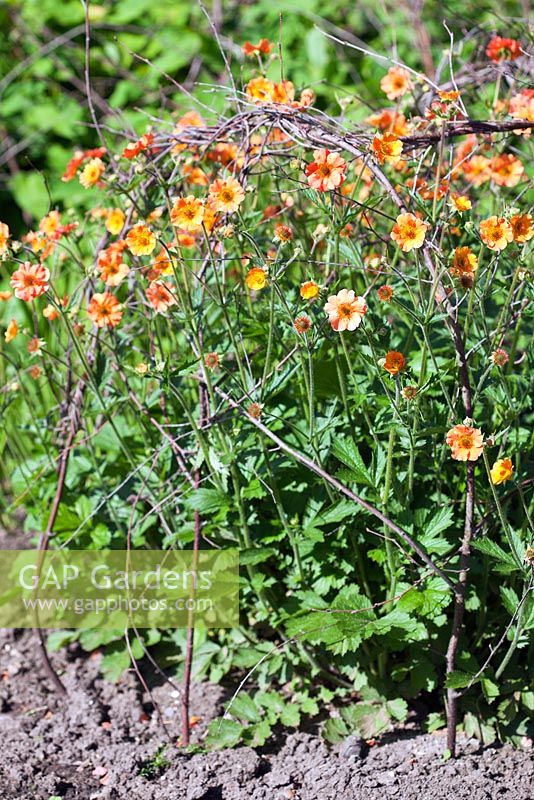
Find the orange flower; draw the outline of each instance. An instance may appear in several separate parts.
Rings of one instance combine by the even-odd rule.
[[[495,366],[504,367],[509,360],[509,355],[503,348],[499,348],[492,352],[490,358],[492,362]]]
[[[77,150],[67,165],[64,173],[61,179],[62,181],[67,182],[71,180],[75,177],[78,170],[85,160],[93,158],[101,158],[107,151],[105,147],[98,147],[100,148],[91,149],[84,151]]]
[[[460,92],[455,90],[447,91],[438,90],[438,96],[442,102],[454,102],[460,98]]]
[[[497,63],[506,60],[515,60],[521,56],[521,46],[519,41],[509,38],[503,38],[499,36],[495,36],[489,42],[486,49],[486,55],[493,61]]]
[[[122,152],[122,157],[129,159],[133,158],[143,151],[146,150],[152,146],[154,139],[152,132],[144,135],[138,140],[134,142],[129,142]]]
[[[59,317],[59,311],[52,304],[48,304],[43,310],[43,316],[50,322]]]
[[[401,97],[413,88],[413,84],[408,71],[400,67],[394,66],[389,69],[387,74],[380,80],[380,87],[390,100],[395,100]]]
[[[215,352],[210,353],[206,354],[204,360],[206,368],[211,371],[215,371],[219,368],[220,364],[220,359],[219,355]]]
[[[8,225],[0,221],[0,256],[4,255],[8,249],[10,235],[10,231]]]
[[[92,322],[98,327],[101,328],[106,326],[111,327],[115,327],[120,323],[122,316],[122,309],[120,304],[113,294],[107,292],[94,294],[89,302],[87,309],[87,313]]]
[[[45,343],[43,340],[36,337],[32,337],[28,343],[27,348],[28,353],[35,355],[41,355],[41,349]]]
[[[404,386],[401,392],[402,396],[407,400],[411,401],[417,396],[418,390],[416,386]]]
[[[97,265],[100,272],[100,278],[104,281],[106,285],[115,287],[119,285],[130,272],[130,267],[119,258],[112,258]]]
[[[512,228],[514,241],[518,243],[524,243],[530,240],[534,236],[533,217],[529,214],[525,214],[521,215],[515,215],[510,218],[510,224]]]
[[[42,219],[39,224],[39,230],[47,236],[48,238],[53,239],[59,238],[58,234],[58,230],[61,226],[60,215],[58,210],[52,211]]]
[[[451,207],[460,213],[463,213],[470,210],[472,206],[471,200],[465,195],[459,195],[452,192],[450,202]]]
[[[4,302],[8,300],[12,297],[12,292],[10,291],[0,291],[0,301]]]
[[[275,226],[274,237],[274,241],[285,242],[289,242],[293,237],[293,230],[288,226],[280,223]]]
[[[428,223],[421,220],[411,213],[403,213],[397,217],[396,222],[391,232],[390,236],[399,246],[404,252],[408,252],[414,249],[420,248],[424,243],[426,232],[429,226]]]
[[[391,375],[396,375],[403,370],[406,364],[406,360],[403,354],[397,351],[388,351],[383,364],[383,368]]]
[[[156,238],[154,233],[148,227],[143,224],[136,224],[128,233],[125,240],[130,251],[136,256],[145,255],[149,255],[154,249],[156,245]]]
[[[478,259],[468,246],[463,246],[455,249],[453,257],[453,264],[450,271],[453,275],[460,276],[467,274],[471,275],[478,269]]]
[[[153,271],[158,275],[172,275],[177,264],[176,258],[165,249],[161,248],[159,252],[156,256],[151,266]]]
[[[183,170],[183,176],[185,180],[189,183],[193,185],[203,186],[207,186],[209,182],[207,175],[199,167],[195,167],[191,165],[184,165]]]
[[[332,153],[327,149],[318,149],[313,152],[314,161],[307,165],[306,170],[309,185],[318,191],[324,191],[336,189],[344,182],[347,165],[345,159],[336,153]]]
[[[180,197],[175,201],[171,210],[171,221],[173,225],[189,232],[195,232],[201,229],[205,211],[202,201],[191,194],[186,197]]]
[[[300,295],[302,298],[307,300],[312,299],[318,295],[320,290],[319,285],[315,281],[311,280],[312,281],[307,281],[301,284],[300,291]]]
[[[245,278],[245,282],[248,288],[255,291],[263,289],[268,284],[268,277],[266,271],[258,266],[249,270]]]
[[[248,82],[245,87],[245,94],[251,99],[257,102],[272,102],[274,87],[274,83],[270,80],[263,77],[257,77]]]
[[[88,188],[96,184],[100,179],[105,170],[105,166],[103,162],[100,158],[92,158],[85,166],[79,178],[79,182],[84,188]]]
[[[33,265],[28,261],[23,264],[12,274],[10,283],[15,292],[15,296],[20,299],[28,302],[45,293],[49,287],[48,283],[50,275],[49,270],[41,264]]]
[[[179,246],[189,248],[195,245],[197,240],[193,234],[186,232],[178,232],[176,236],[176,241]],[[208,233],[210,229],[206,226]]]
[[[377,293],[379,300],[383,302],[387,302],[393,297],[394,293],[393,288],[387,285],[383,285],[378,288]]]
[[[258,55],[261,53],[268,55],[271,51],[273,45],[269,41],[268,39],[262,38],[257,45],[252,44],[247,40],[242,47],[243,53],[247,56]]]
[[[379,112],[371,115],[365,119],[366,123],[380,129],[391,133],[397,136],[402,136],[408,133],[409,127],[404,114],[398,112],[394,109],[384,109]]]
[[[512,187],[516,186],[520,181],[524,173],[524,167],[520,160],[508,153],[504,153],[492,159],[490,163],[491,178],[498,186]]]
[[[113,235],[118,235],[121,231],[124,225],[125,219],[125,213],[119,208],[114,208],[108,211],[107,213],[105,226],[107,231]]]
[[[493,216],[480,222],[480,235],[483,242],[489,249],[499,251],[503,250],[513,239],[513,230],[511,224],[502,217]]]
[[[355,296],[354,290],[341,289],[337,294],[329,297],[324,307],[324,311],[328,314],[330,324],[333,330],[340,332],[346,330],[353,331],[361,324],[363,317],[367,312],[368,308],[364,298],[359,296]]]
[[[9,323],[6,330],[4,334],[5,341],[8,343],[16,337],[18,333],[18,326],[16,320],[12,319]]]
[[[248,406],[247,413],[255,419],[260,419],[262,412],[262,405],[258,403],[254,402]]]
[[[487,158],[481,155],[474,155],[462,164],[461,167],[467,180],[473,185],[478,187],[491,178],[491,161]]]
[[[243,201],[245,194],[243,189],[239,182],[233,178],[215,180],[209,187],[210,201],[215,212],[224,213],[231,213],[236,212]]]
[[[504,458],[496,461],[493,465],[490,471],[491,478],[493,485],[498,485],[507,481],[513,477],[514,467],[510,458]]]
[[[176,299],[174,295],[174,286],[168,282],[163,282],[153,281],[148,287],[146,291],[147,298],[154,310],[158,313],[163,313],[170,307],[176,304]]]
[[[293,324],[295,329],[299,334],[303,335],[307,333],[310,329],[312,324],[310,318],[306,315],[301,315],[295,319]]]
[[[272,92],[272,102],[280,104],[288,104],[292,102],[294,98],[294,86],[292,82],[287,80],[274,84]]]
[[[481,430],[465,425],[456,425],[446,434],[446,442],[451,448],[451,454],[453,459],[461,461],[475,461],[479,458],[483,451],[484,444]]]
[[[375,158],[380,164],[387,163],[396,164],[400,161],[403,148],[403,144],[393,133],[383,133],[374,137],[372,144],[372,151]]]

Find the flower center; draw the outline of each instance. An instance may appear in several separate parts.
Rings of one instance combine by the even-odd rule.
[[[344,303],[339,306],[338,310],[339,316],[344,317],[351,317],[353,313],[353,309],[351,304],[347,303]]]
[[[460,437],[459,442],[459,446],[465,449],[470,449],[473,445],[472,436],[470,435],[465,435]]]

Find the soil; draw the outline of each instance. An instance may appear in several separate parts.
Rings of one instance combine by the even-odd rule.
[[[481,748],[477,741],[460,738],[460,757],[453,761],[443,761],[443,733],[422,734],[414,723],[384,736],[371,748],[352,737],[336,748],[326,746],[317,731],[291,733],[259,751],[244,747],[216,752],[189,754],[179,747],[180,696],[176,688],[152,674],[150,697],[132,670],[116,686],[102,679],[99,669],[100,653],[89,655],[74,644],[51,657],[69,693],[66,700],[54,693],[40,663],[34,633],[27,631],[0,631],[0,800],[123,800],[351,800],[534,800],[534,761],[530,750],[514,750],[511,746]],[[226,695],[224,688],[207,684],[192,685],[191,712],[200,719],[193,729],[194,741],[201,741],[209,721],[220,715]],[[167,739],[152,700],[156,700],[169,735]],[[154,757],[163,747],[165,763],[158,767]],[[9,542],[0,541],[0,547],[9,546]]]

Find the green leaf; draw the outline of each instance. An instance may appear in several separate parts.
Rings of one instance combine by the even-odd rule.
[[[205,741],[207,746],[216,749],[220,749],[231,748],[238,744],[241,739],[244,730],[242,724],[229,719],[214,719],[210,724],[208,728],[208,734]]]
[[[241,692],[234,699],[227,710],[227,713],[231,714],[233,717],[251,722],[258,722],[261,720],[262,716],[258,707],[251,697],[243,692]]]
[[[350,468],[356,482],[363,483],[372,486],[373,482],[368,470],[363,460],[355,443],[349,438],[336,440],[332,449],[332,453],[337,459]]]
[[[407,704],[405,700],[401,698],[394,699],[396,700],[387,701],[386,708],[389,713],[392,717],[398,721],[403,721],[406,719],[408,712],[408,708]]]
[[[323,738],[328,742],[332,744],[336,744],[344,740],[349,734],[349,730],[343,719],[330,717],[326,722],[322,731]]]
[[[30,214],[34,219],[38,219],[44,216],[48,211],[50,204],[49,196],[44,178],[37,172],[26,172],[20,171],[11,178],[8,183],[10,189],[19,207]]]
[[[239,560],[241,565],[253,565],[264,562],[276,554],[276,550],[274,548],[266,547],[258,547],[256,548],[249,548],[240,551]]]
[[[124,672],[130,667],[131,661],[130,656],[127,649],[125,649],[106,654],[102,659],[100,665],[101,672],[107,680],[114,682],[118,682]]]
[[[185,500],[185,505],[189,508],[203,514],[228,511],[230,506],[229,499],[224,492],[217,489],[200,488],[192,492]]]
[[[379,704],[363,702],[341,709],[342,718],[365,739],[376,737],[385,731],[390,726],[391,720],[385,704]]]
[[[447,675],[445,685],[447,688],[458,689],[466,687],[472,683],[476,683],[480,678],[474,680],[474,675],[460,671],[453,671]]]
[[[481,687],[485,697],[488,703],[491,704],[495,699],[499,697],[500,693],[499,686],[491,680],[487,678],[483,678],[481,681]]]
[[[512,555],[507,553],[496,543],[489,539],[485,538],[479,540],[475,540],[472,544],[473,547],[483,553],[495,559],[506,568],[507,571],[518,570],[518,566],[515,561]]]

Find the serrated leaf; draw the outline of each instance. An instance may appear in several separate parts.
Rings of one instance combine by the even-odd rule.
[[[332,453],[337,459],[350,468],[354,481],[372,486],[373,482],[370,474],[363,460],[355,443],[349,438],[335,440],[332,450]]]
[[[489,539],[485,538],[483,539],[475,540],[472,544],[473,547],[483,553],[497,560],[500,564],[504,565],[511,570],[517,570],[518,567],[512,555],[507,553],[496,543]]]
[[[234,699],[226,712],[236,718],[245,720],[253,723],[261,721],[262,716],[258,707],[251,697],[244,692],[240,692]]]
[[[454,671],[448,674],[446,678],[445,685],[447,688],[458,689],[466,687],[472,683],[476,683],[481,678],[474,679],[474,675],[465,672],[459,671]]]
[[[342,741],[350,734],[346,724],[342,718],[329,718],[324,725],[322,732],[323,738],[328,742],[332,744],[336,744]]]
[[[220,749],[231,748],[238,744],[242,737],[243,731],[243,726],[239,723],[229,719],[214,719],[210,724],[208,728],[208,734],[205,741],[207,746],[216,749]]]

